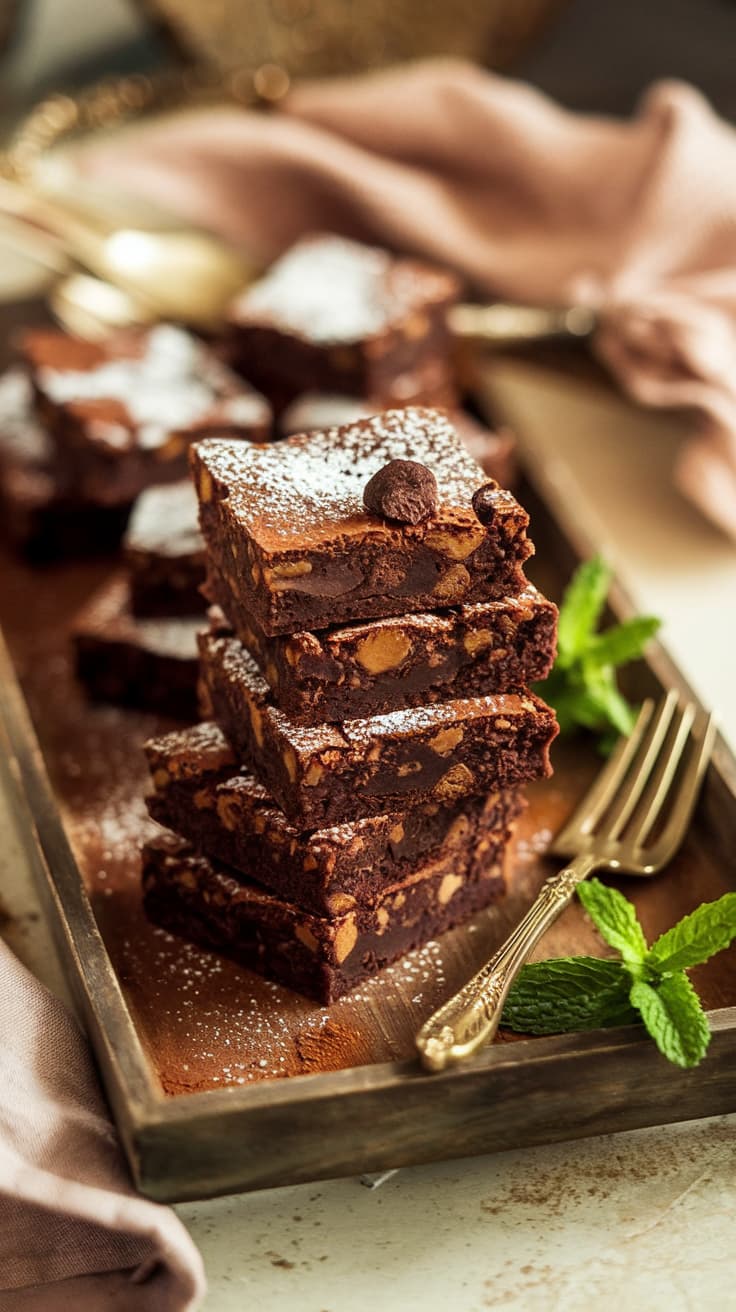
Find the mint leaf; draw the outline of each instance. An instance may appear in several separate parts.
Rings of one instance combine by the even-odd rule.
[[[611,729],[622,735],[630,734],[635,721],[635,711],[618,689],[615,671],[617,666],[639,656],[647,642],[659,628],[659,620],[649,616],[635,618],[611,627],[603,633],[596,632],[611,580],[611,569],[599,555],[583,564],[576,570],[564,595],[559,614],[557,661],[548,679],[535,685],[535,689],[556,711],[561,733],[566,734],[578,728],[586,728],[598,736],[601,749],[606,754],[611,746]]]
[[[710,1039],[710,1029],[697,994],[684,972],[680,971],[652,985],[638,979],[631,987],[630,1000],[640,1013],[647,1029],[663,1055],[678,1066],[689,1068],[697,1065],[706,1053]]]
[[[560,611],[558,631],[558,662],[562,668],[570,665],[575,658],[580,655],[594,631],[604,607],[612,576],[612,569],[598,555],[580,565],[575,572],[564,594]]]
[[[641,966],[647,954],[647,944],[632,903],[617,890],[605,885],[595,878],[578,885],[577,895],[604,939],[610,946],[618,950],[627,965]]]
[[[579,956],[542,961],[523,967],[507,998],[501,1024],[521,1033],[547,1034],[609,1027],[636,1022],[639,1018],[629,999],[631,977],[618,960]]]
[[[580,720],[590,728],[601,730],[610,725],[623,735],[628,736],[632,731],[636,718],[636,713],[616,687],[614,671],[611,667],[602,667],[588,666],[587,657],[583,661],[582,679],[584,687],[584,694],[581,700],[586,718]]]
[[[660,974],[665,974],[700,964],[728,946],[736,936],[736,892],[730,892],[713,902],[703,904],[658,938],[651,948],[646,961]]]
[[[616,666],[640,657],[649,640],[654,636],[661,626],[661,620],[652,616],[640,616],[623,622],[610,628],[603,633],[592,635],[585,653],[587,662],[599,666]]]

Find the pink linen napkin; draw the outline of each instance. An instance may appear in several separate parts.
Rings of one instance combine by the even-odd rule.
[[[3,1020],[0,1053],[0,1309],[4,1312],[133,1312],[189,1312],[198,1306],[206,1288],[199,1252],[174,1213],[135,1194],[111,1124],[82,1033],[62,1003],[48,992],[0,941],[0,1014]]]
[[[531,303],[586,303],[600,311],[597,351],[626,391],[646,405],[692,409],[693,436],[673,459],[675,479],[685,495],[726,532],[736,537],[736,131],[716,117],[696,89],[670,81],[652,87],[632,122],[570,114],[533,89],[455,60],[432,60],[367,76],[301,85],[292,90],[278,112],[266,116],[232,109],[204,110],[148,124],[80,152],[79,167],[98,180],[138,192],[247,247],[260,260],[268,260],[306,230],[329,229],[424,254],[461,270],[481,294]]]

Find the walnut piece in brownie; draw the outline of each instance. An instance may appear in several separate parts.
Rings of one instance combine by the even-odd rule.
[[[231,362],[281,409],[305,390],[365,397],[376,408],[405,404],[452,405],[454,398],[447,313],[461,290],[456,275],[432,265],[329,234],[306,236],[276,261],[263,278],[245,290],[230,307],[225,350]]]
[[[206,574],[204,544],[199,528],[197,500],[191,480],[187,479],[176,483],[146,490],[136,501],[123,542],[125,562],[129,570],[132,609],[136,615],[201,614],[206,604],[200,590]]]
[[[528,516],[509,491],[493,487],[493,524],[482,526],[472,507],[472,498],[485,477],[463,447],[447,417],[439,411],[411,409],[390,411],[343,427],[296,436],[268,446],[209,440],[194,445],[191,456],[200,505],[200,521],[211,559],[268,636],[352,621],[433,609],[513,595],[525,586],[522,565],[534,549],[527,536]],[[438,512],[417,525],[398,525],[368,513],[362,503],[364,485],[374,473],[393,459],[414,459],[432,471],[438,484]]]
[[[507,836],[500,830],[487,844],[482,860],[468,860],[468,871],[458,872],[454,858],[449,863],[438,861],[386,889],[382,897],[371,907],[356,907],[336,917],[319,917],[236,875],[228,867],[206,859],[174,834],[163,834],[143,848],[143,905],[150,919],[167,930],[232,958],[237,962],[324,1004],[335,1000],[391,962],[491,905],[505,893],[504,862]]]
[[[205,716],[218,722],[243,762],[256,773],[296,828],[318,828],[427,802],[447,803],[461,798],[517,786],[550,774],[549,747],[558,730],[553,711],[532,693],[508,694],[449,701],[395,711],[385,715],[311,727],[299,726],[274,705],[270,689],[245,649],[236,638],[205,632],[199,637]]]
[[[186,838],[195,849],[221,861],[274,892],[279,897],[321,916],[335,917],[357,906],[375,906],[390,886],[432,863],[443,863],[447,869],[470,871],[473,862],[484,860],[491,842],[506,832],[524,804],[518,792],[508,791],[443,805],[427,803],[403,813],[375,816],[303,834],[291,826],[266,789],[250,774],[238,768],[236,758],[218,725],[207,722],[150,740],[145,747],[155,791],[147,800],[152,818]]]
[[[255,660],[272,691],[277,705],[297,723],[310,725],[369,716],[454,697],[461,698],[519,690],[549,675],[556,653],[557,608],[529,584],[515,597],[453,608],[441,612],[406,615],[271,638],[263,634],[248,607],[242,604],[216,570],[210,565],[205,592],[216,605],[211,614],[211,627],[223,631],[231,626]]]
[[[129,585],[126,577],[118,576],[106,583],[77,616],[72,628],[77,674],[91,699],[111,702],[187,720],[196,718],[198,665],[197,632],[202,627],[202,619],[185,617],[144,618],[134,616],[131,609]]]
[[[32,378],[38,413],[72,472],[79,493],[103,505],[131,501],[148,485],[186,476],[186,449],[191,440],[210,432],[265,442],[270,437],[272,417],[267,400],[236,376],[205,345],[183,330],[166,324],[154,328],[122,331],[102,341],[90,341],[43,328],[26,333],[20,350]]]

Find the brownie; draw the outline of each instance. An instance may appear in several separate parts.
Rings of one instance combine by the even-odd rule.
[[[462,869],[471,847],[476,859],[484,857],[483,839],[506,830],[524,805],[519,793],[512,790],[444,805],[424,804],[402,814],[381,815],[301,834],[287,820],[261,783],[240,768],[219,726],[207,722],[150,740],[145,747],[155,791],[147,800],[152,818],[186,838],[196,850],[225,863],[268,888],[279,897],[322,916],[340,915],[356,905],[373,906],[387,888],[433,860]]]
[[[391,411],[354,424],[292,437],[271,445],[209,440],[194,445],[191,454],[200,503],[200,521],[210,558],[268,636],[514,595],[526,586],[522,566],[534,549],[527,536],[528,516],[511,493],[486,480],[442,412],[410,408]],[[437,480],[437,508],[419,523],[399,523],[364,509],[363,494],[368,481],[392,460],[412,461],[427,467]],[[486,483],[483,523],[473,508],[473,496]]]
[[[33,390],[26,372],[16,366],[0,377],[0,523],[5,539],[32,561],[48,561],[68,557],[110,553],[118,546],[128,518],[130,506],[104,507],[80,499],[71,478],[55,455],[53,444],[33,412]]]
[[[209,632],[200,635],[204,718],[216,720],[245,764],[257,774],[294,826],[302,829],[322,827],[427,802],[445,803],[518,785],[550,774],[549,747],[558,730],[553,711],[531,693],[505,694],[450,701],[395,711],[385,715],[311,727],[299,726],[274,705],[272,694],[251,657],[236,638]]]
[[[120,704],[189,720],[196,718],[198,659],[196,634],[202,623],[201,618],[178,617],[140,618],[132,614],[127,578],[118,576],[106,583],[76,618],[72,630],[78,676],[91,698]]]
[[[165,834],[145,845],[143,851],[144,908],[150,919],[164,929],[222,953],[242,965],[323,1003],[331,1002],[412,949],[418,947],[497,901],[505,893],[504,866],[506,835],[501,831],[485,850],[483,860],[460,872],[453,861],[437,862],[386,889],[382,898],[371,907],[358,907],[332,918],[315,916],[199,854],[174,834]]]
[[[222,614],[212,613],[212,627],[223,632],[229,622],[254,658],[273,693],[275,702],[289,717],[304,725],[370,716],[452,697],[461,698],[519,690],[549,674],[556,654],[557,608],[530,584],[516,597],[454,608],[443,612],[405,615],[287,636],[267,638],[218,572],[210,567],[205,591]]]
[[[135,615],[202,614],[205,604],[200,588],[206,578],[204,544],[198,525],[197,499],[191,480],[187,479],[176,483],[146,490],[136,501],[123,544],[130,579],[132,608]]]
[[[459,295],[460,285],[455,275],[432,265],[329,234],[315,234],[303,238],[277,261],[261,280],[247,288],[230,307],[224,348],[228,359],[280,409],[303,392],[318,391],[366,398],[377,409],[396,404],[453,404],[441,396],[454,396],[447,312]]]
[[[178,327],[161,325],[153,328],[121,331],[102,341],[90,341],[52,330],[34,330],[25,335],[21,349],[33,382],[38,413],[71,471],[80,495],[99,504],[114,505],[132,501],[145,487],[187,476],[187,446],[194,438],[214,432],[238,438],[267,441],[271,431],[271,410],[265,399],[224,366],[205,345]]]

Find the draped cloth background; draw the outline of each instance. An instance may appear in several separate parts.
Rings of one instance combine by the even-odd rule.
[[[631,122],[570,114],[530,87],[453,60],[432,60],[363,77],[305,84],[291,91],[277,112],[267,115],[226,108],[197,111],[135,127],[114,140],[82,149],[77,164],[88,176],[139,193],[239,243],[264,263],[305,231],[328,229],[424,254],[461,270],[480,294],[534,303],[581,303],[596,307],[602,319],[594,347],[624,389],[647,406],[691,408],[694,434],[681,450],[673,450],[673,475],[681,491],[736,539],[736,131],[716,117],[698,91],[673,81],[654,85]]]

